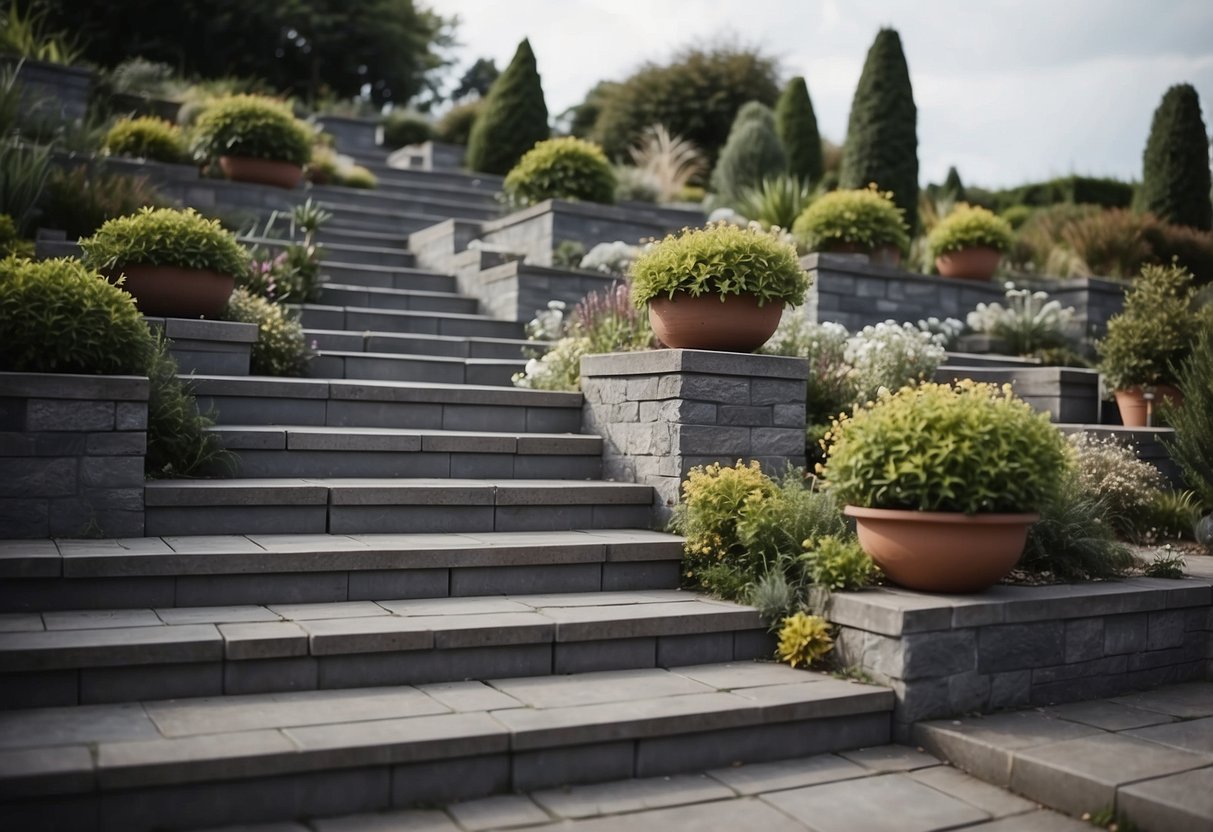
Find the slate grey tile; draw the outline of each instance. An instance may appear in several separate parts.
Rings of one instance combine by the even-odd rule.
[[[224,639],[226,658],[230,660],[245,660],[304,656],[308,654],[308,634],[295,622],[275,620],[266,622],[219,624],[218,628]]]
[[[106,741],[146,739],[160,736],[154,724],[145,712],[143,706],[136,703],[113,704],[0,712],[0,748],[9,749],[27,747],[78,745]]]
[[[453,804],[447,807],[447,811],[467,832],[480,832],[491,829],[502,829],[546,823],[552,819],[542,808],[525,795],[501,795]]]
[[[188,625],[177,627],[162,626],[145,627],[120,627],[95,630],[70,630],[0,634],[0,659],[9,671],[69,668],[83,665],[102,666],[122,666],[172,661],[202,661],[219,659],[222,654],[222,641],[214,625]]]
[[[532,799],[556,816],[573,819],[700,803],[733,798],[734,792],[722,783],[703,774],[688,774],[665,777],[624,780],[606,783],[579,785],[537,791],[531,795]]]
[[[383,600],[378,603],[395,615],[408,617],[419,616],[449,616],[531,612],[532,608],[520,602],[497,596],[483,597],[443,598],[396,600]]]
[[[248,730],[194,736],[125,742],[104,742],[97,747],[97,778],[102,789],[114,789],[176,784],[217,779],[238,779],[278,773],[283,770],[283,761],[296,757],[294,745],[277,730]]]
[[[566,785],[620,780],[635,776],[635,743],[628,741],[597,742],[518,751],[511,754],[511,782],[514,789],[528,791]]]
[[[46,794],[67,794],[91,791],[94,784],[94,768],[90,749],[83,745],[73,745],[0,751],[0,797],[21,799]]]
[[[475,799],[508,791],[512,788],[509,755],[505,753],[492,754],[400,764],[392,767],[392,805],[403,806],[439,803]]]
[[[11,632],[37,632],[45,629],[41,615],[37,613],[7,613],[0,615],[0,633]]]
[[[240,605],[236,606],[162,608],[155,611],[164,623],[172,625],[204,623],[224,624],[231,623],[272,622],[281,620],[281,616],[260,605]]]
[[[938,765],[912,771],[910,777],[943,793],[959,799],[997,818],[1024,813],[1037,808],[1037,804],[1003,789],[996,787],[972,777],[951,766]]]
[[[769,662],[732,662],[726,663],[672,668],[670,672],[705,684],[721,690],[730,690],[742,688],[804,682],[821,676],[794,669],[784,664]]]
[[[1203,832],[1213,827],[1213,767],[1209,767],[1145,781],[1122,787],[1118,794],[1118,805],[1124,813],[1147,829],[1168,830],[1172,832]]]
[[[434,646],[433,632],[423,623],[419,624],[408,618],[393,616],[378,616],[374,617],[303,621],[301,625],[309,634],[311,655],[321,656],[351,653],[383,652],[409,650],[425,650]]]
[[[318,832],[400,832],[404,830],[411,832],[461,832],[454,822],[444,812],[437,810],[399,810],[370,814],[352,815],[336,818],[320,818],[309,821],[311,828]]]
[[[42,614],[48,631],[65,630],[83,630],[92,629],[161,626],[165,623],[150,609],[117,609],[115,610],[99,610],[46,612]]]
[[[1174,721],[1174,717],[1154,711],[1136,708],[1111,700],[1101,699],[1054,706],[1045,709],[1046,714],[1070,721],[1084,724],[1109,731],[1121,731],[1126,729],[1146,727]]]
[[[753,795],[854,778],[868,776],[871,771],[833,754],[823,754],[805,758],[743,765],[710,770],[707,774],[741,795]]]
[[[614,702],[622,702],[645,698],[712,692],[711,687],[664,670],[641,669],[597,672],[565,676],[494,680],[489,682],[496,689],[533,708],[556,708]]]
[[[480,681],[460,681],[420,685],[416,688],[444,706],[455,712],[486,711],[506,708],[523,707],[522,702]]]
[[[1184,684],[1173,685],[1155,690],[1115,697],[1113,701],[1148,710],[1152,710],[1186,719],[1213,716],[1213,682],[1193,682]]]
[[[970,828],[976,832],[1091,832],[1092,826],[1087,823],[1046,809],[1035,811],[1003,818]]]
[[[295,621],[318,620],[322,619],[331,620],[337,619],[381,616],[389,614],[384,608],[371,601],[288,604],[267,604],[269,610],[284,619]]]
[[[840,756],[869,770],[880,773],[910,771],[940,765],[941,760],[922,750],[902,745],[886,745],[877,747],[837,752]]]
[[[740,799],[661,809],[607,817],[592,818],[569,822],[559,828],[577,832],[635,832],[640,829],[667,832],[737,832],[741,830],[762,830],[766,832],[805,832],[806,827],[773,808],[756,800]]]
[[[223,664],[219,661],[174,663],[104,667],[84,667],[79,672],[79,699],[82,704],[104,703],[197,696],[219,695],[223,693]]]
[[[1208,756],[1213,764],[1213,717],[1124,731],[1122,736],[1131,736],[1176,748]]]
[[[328,765],[381,765],[503,753],[509,748],[509,733],[501,724],[485,713],[444,714],[331,725],[318,725],[284,729],[284,733],[292,739],[301,750],[322,760]]]

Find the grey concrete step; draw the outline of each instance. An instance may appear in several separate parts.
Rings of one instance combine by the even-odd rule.
[[[378,176],[425,186],[449,185],[487,191],[493,193],[501,191],[505,177],[486,173],[466,171],[427,171],[416,169],[395,168],[388,166],[386,161],[388,153],[367,154],[359,152],[353,155],[358,163],[366,167]]]
[[[403,241],[394,246],[382,244],[380,240],[370,246],[361,241],[352,243],[343,241],[339,242],[325,240],[323,232],[316,237],[322,248],[322,257],[326,267],[338,264],[343,264],[408,269],[415,265],[415,256],[403,247]],[[248,246],[257,246],[278,250],[292,242],[284,239],[258,236],[242,236],[239,241]]]
[[[1098,423],[1100,403],[1099,374],[1094,370],[1065,367],[1018,366],[965,366],[948,364],[937,369],[933,378],[940,382],[950,382],[961,379],[969,379],[1001,385],[1009,383],[1015,393],[1039,411],[1048,412],[1056,422]]]
[[[308,374],[318,378],[431,382],[449,384],[469,384],[511,386],[513,376],[525,367],[524,359],[467,358],[403,354],[320,350],[308,365]]]
[[[541,676],[770,658],[775,644],[755,609],[676,590],[496,595],[449,598],[395,599],[380,591],[370,600],[333,603],[287,603],[216,607],[138,608],[41,612],[42,628],[0,634],[0,704],[7,708],[123,702],[151,699],[444,682],[505,676]]]
[[[337,691],[300,692],[31,711],[0,715],[0,740],[8,763],[0,776],[0,820],[10,829],[72,828],[142,832],[348,814],[580,783],[660,776],[888,743],[889,691],[774,665],[735,663],[678,668]]]
[[[298,307],[302,314],[303,325],[308,328],[344,329],[356,332],[376,331],[381,332],[433,334],[438,335],[503,338],[522,338],[524,329],[521,323],[499,320],[475,314],[423,312],[391,309],[379,309],[362,306],[343,306],[319,304],[303,304]]]
[[[31,612],[35,615],[0,617],[8,631],[38,618],[37,613],[50,610],[146,607],[157,608],[358,601],[390,596],[396,598],[677,589],[683,539],[668,534],[637,529],[604,529],[589,531],[459,534],[195,536],[109,540],[0,541],[0,612]]]
[[[151,536],[305,533],[359,534],[374,533],[470,533],[500,531],[555,531],[582,528],[642,528],[651,525],[652,488],[628,483],[547,479],[367,478],[252,478],[235,480],[158,480],[145,484],[145,533]]]
[[[385,178],[385,187],[373,189],[359,189],[331,186],[314,186],[310,189],[313,198],[337,211],[350,207],[389,212],[444,214],[478,220],[491,219],[501,214],[502,208],[492,195],[473,189],[410,186],[393,178],[389,180]]]
[[[251,378],[216,376],[194,376],[189,380],[203,411],[214,409],[219,424],[265,424],[401,428],[472,431],[507,431],[548,433],[578,433],[581,428],[582,394],[487,386],[405,382]]]
[[[456,279],[451,275],[441,274],[425,270],[392,265],[383,266],[343,262],[325,259],[320,272],[329,283],[353,287],[365,287],[453,294],[457,292]]]
[[[515,360],[528,357],[526,351],[543,352],[550,346],[549,342],[502,338],[485,338],[376,332],[352,332],[345,330],[305,329],[305,337],[313,349],[352,352],[364,352],[443,356],[465,358],[490,358]]]
[[[449,292],[439,292],[359,286],[328,282],[319,289],[319,303],[325,305],[368,308],[378,310],[392,310],[422,312],[437,312],[450,314],[473,315],[478,311],[478,300]]]
[[[389,232],[361,231],[348,229],[334,228],[327,225],[316,234],[317,241],[326,245],[342,245],[403,250],[407,253],[408,243],[407,235]]]
[[[595,436],[552,434],[302,426],[249,426],[219,426],[212,431],[221,437],[225,447],[237,454],[234,477],[498,477],[596,479],[602,476],[602,439]]]

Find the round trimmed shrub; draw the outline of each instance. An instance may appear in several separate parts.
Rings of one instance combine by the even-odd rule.
[[[251,263],[248,251],[238,243],[232,233],[222,228],[218,220],[208,220],[192,210],[142,208],[138,213],[106,221],[91,237],[80,240],[84,264],[105,274],[115,274],[128,265],[161,265],[210,270],[221,274],[242,275]]]
[[[309,357],[302,325],[283,306],[251,293],[246,288],[237,288],[233,293],[223,316],[225,320],[257,324],[258,335],[250,356],[250,373],[254,375],[297,377],[304,374]]]
[[[1013,234],[1010,224],[1004,219],[981,207],[964,204],[958,206],[946,217],[938,223],[928,236],[928,256],[933,259],[943,254],[974,248],[992,248],[1000,252],[1008,251],[1013,241]]]
[[[553,198],[612,204],[615,198],[616,180],[614,171],[600,148],[593,143],[574,137],[564,137],[539,142],[510,170],[504,181],[504,192],[511,202],[518,205],[529,205]]]
[[[212,160],[222,156],[244,157],[284,162],[302,166],[310,160],[315,133],[307,124],[296,118],[285,103],[260,96],[237,95],[213,100],[198,117],[193,130],[193,147],[196,158]]]
[[[375,189],[379,186],[377,178],[368,168],[358,165],[353,165],[341,175],[341,184],[347,187],[362,189]]]
[[[152,337],[131,296],[74,258],[38,261],[10,257],[0,261],[0,332],[0,367],[20,372],[132,375],[144,375],[152,346]]]
[[[414,112],[406,111],[393,111],[385,116],[382,121],[384,147],[394,149],[410,145],[420,144],[432,140],[435,134],[434,129],[428,120]]]
[[[183,133],[176,125],[155,117],[122,118],[109,129],[104,142],[104,150],[111,155],[127,156],[169,163],[177,163],[186,160],[188,153]]]
[[[829,192],[816,200],[794,221],[792,230],[798,241],[809,251],[825,251],[842,246],[853,246],[859,249],[870,251],[886,246],[893,246],[905,254],[909,248],[909,235],[902,211],[894,204],[890,195],[872,188]]]

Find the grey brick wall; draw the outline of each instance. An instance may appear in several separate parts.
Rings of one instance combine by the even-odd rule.
[[[95,376],[0,373],[0,538],[28,538],[102,536],[121,537],[144,535],[144,458],[146,447],[148,380],[143,377]]]

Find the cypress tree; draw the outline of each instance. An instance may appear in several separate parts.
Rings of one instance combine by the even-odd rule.
[[[476,120],[469,138],[466,163],[471,170],[504,175],[538,142],[549,138],[548,114],[534,55],[528,40],[524,39],[519,45],[512,61],[490,88],[481,114]]]
[[[949,169],[941,190],[942,195],[957,202],[962,202],[966,201],[966,194],[964,186],[960,178],[956,168],[952,165]]]
[[[774,177],[786,171],[787,158],[775,130],[774,117],[769,107],[752,101],[739,111],[711,177],[712,188],[722,205],[733,205],[744,189],[760,185],[764,177]]]
[[[1213,223],[1213,206],[1210,201],[1209,147],[1197,92],[1189,83],[1170,87],[1154,114],[1150,133],[1143,156],[1143,175],[1140,197],[1142,207],[1165,221],[1208,231]]]
[[[913,229],[917,227],[918,170],[916,127],[916,111],[908,69],[898,33],[892,29],[882,29],[869,50],[852,104],[840,175],[840,188],[863,188],[874,182],[881,190],[892,191],[895,204],[903,210],[907,224]]]
[[[788,170],[790,174],[815,185],[821,181],[823,170],[822,145],[815,115],[804,78],[797,75],[789,81],[782,93],[776,108],[776,117],[778,133],[788,157]]]

